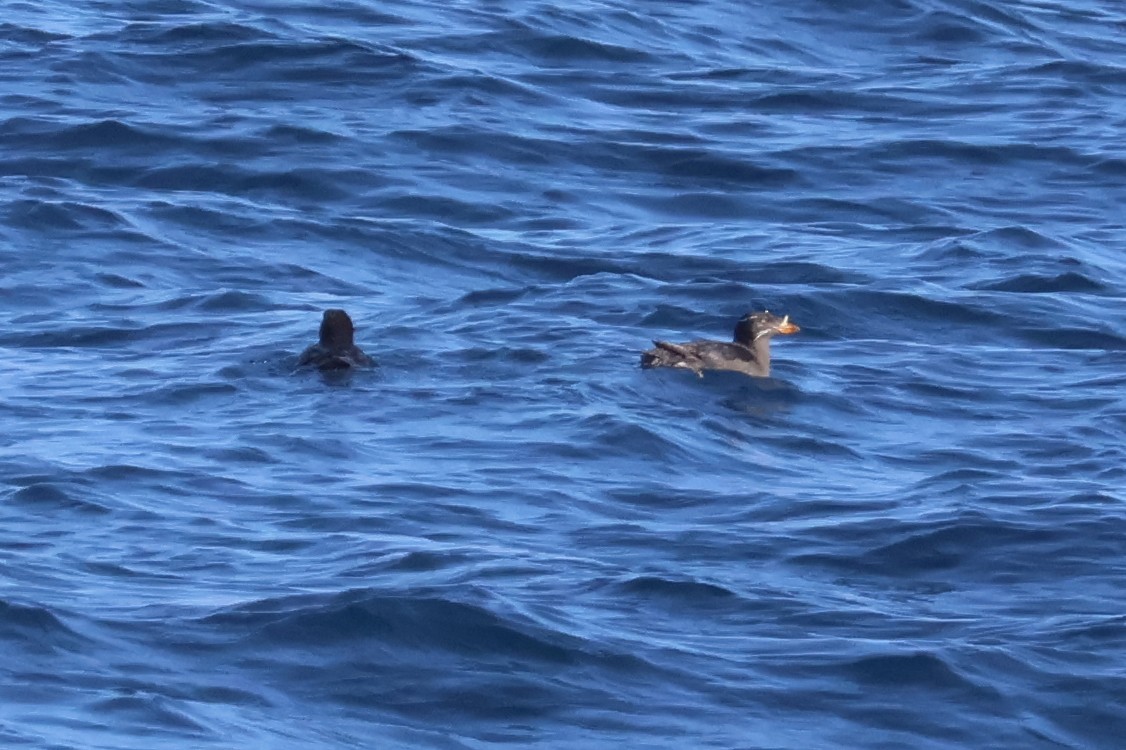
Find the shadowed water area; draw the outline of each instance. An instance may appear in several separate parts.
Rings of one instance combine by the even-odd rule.
[[[0,629],[0,746],[18,748],[872,748],[1122,748],[1126,715],[1126,8],[1110,0],[920,0],[756,2],[225,2],[8,3],[0,23]],[[760,308],[789,315],[802,331],[774,339],[771,378],[638,367],[652,340],[729,339],[736,319]],[[328,308],[346,309],[376,369],[323,374],[294,368]]]

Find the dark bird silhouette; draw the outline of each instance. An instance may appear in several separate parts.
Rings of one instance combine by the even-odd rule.
[[[340,309],[329,309],[324,312],[319,331],[319,341],[306,349],[298,359],[298,366],[312,366],[322,370],[336,370],[357,367],[371,366],[376,363],[354,344],[354,327],[353,322],[347,313]]]

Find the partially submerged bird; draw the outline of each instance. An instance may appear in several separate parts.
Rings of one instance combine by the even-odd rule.
[[[660,367],[673,367],[690,369],[702,378],[704,370],[727,370],[739,372],[750,376],[767,377],[770,373],[770,340],[774,334],[793,334],[801,329],[789,320],[789,316],[778,317],[766,311],[745,314],[736,324],[732,343],[704,340],[699,340],[680,344],[654,340],[656,347],[641,354],[641,366],[645,368]]]
[[[308,347],[299,357],[297,366],[313,366],[321,370],[335,370],[373,365],[374,361],[354,344],[354,325],[348,314],[342,309],[329,309],[324,312],[319,331],[319,342]]]

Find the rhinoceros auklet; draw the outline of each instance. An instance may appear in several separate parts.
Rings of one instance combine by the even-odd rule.
[[[353,322],[347,313],[340,309],[329,309],[324,312],[319,331],[319,342],[308,347],[299,357],[297,366],[312,366],[322,370],[335,370],[373,365],[374,361],[354,344],[354,327]]]
[[[739,372],[750,376],[767,377],[770,373],[770,340],[776,333],[791,334],[798,332],[800,328],[789,320],[789,316],[779,317],[766,311],[745,314],[736,324],[732,343],[702,340],[678,344],[654,340],[656,347],[643,353],[641,357],[641,366],[645,368],[660,367],[673,367],[690,369],[702,378],[704,370],[727,370]]]

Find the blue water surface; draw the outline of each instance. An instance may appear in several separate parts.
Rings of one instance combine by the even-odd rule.
[[[0,746],[16,748],[912,748],[1121,749],[1126,730],[1126,5],[1113,0],[904,0],[468,2],[105,0],[5,4],[0,26],[0,308]],[[803,331],[775,341],[773,378],[639,369],[637,356],[655,339],[726,338],[739,315],[763,307],[792,317]],[[314,340],[323,309],[346,308],[379,368],[343,376],[293,371],[297,354]]]

